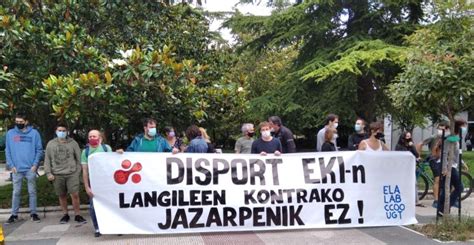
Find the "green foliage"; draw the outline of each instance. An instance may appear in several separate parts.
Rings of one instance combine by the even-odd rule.
[[[370,121],[391,111],[391,103],[387,95],[386,89],[400,71],[406,59],[403,37],[413,32],[424,15],[422,8],[423,1],[348,1],[326,0],[308,0],[266,17],[245,16],[238,13],[225,24],[236,34],[245,33],[250,39],[240,39],[239,48],[256,52],[282,50],[288,47],[297,47],[298,56],[292,61],[293,65],[280,73],[281,81],[262,97],[252,100],[261,113],[261,118],[265,118],[269,113],[281,115],[290,127],[297,132],[313,135],[315,128],[320,126],[328,113],[340,114],[342,125],[352,125],[354,119],[358,116]]]
[[[474,233],[472,232],[474,229],[474,218],[470,217],[463,217],[459,223],[457,218],[452,218],[452,217],[448,219],[444,219],[438,224],[427,224],[420,227],[415,227],[415,231],[416,230],[425,234],[429,237],[443,241],[468,241],[474,239]]]
[[[474,55],[472,48],[474,43],[473,18],[468,15],[456,15],[451,12],[447,15],[443,14],[442,7],[439,12],[441,19],[430,26],[419,30],[407,39],[410,45],[407,57],[408,60],[403,72],[397,78],[398,82],[390,85],[390,92],[396,108],[401,110],[421,112],[426,115],[445,115],[452,120],[456,114],[470,107],[473,103],[474,84],[472,80],[473,75]],[[461,13],[467,6],[460,5],[455,9],[450,9],[455,13]]]
[[[178,4],[168,1],[79,1],[64,0],[60,1],[4,1],[0,6],[1,25],[0,30],[0,59],[7,69],[0,76],[2,88],[0,92],[9,95],[2,98],[0,109],[4,110],[3,118],[9,116],[16,110],[24,110],[32,114],[35,122],[46,135],[47,139],[51,137],[55,121],[69,122],[72,130],[77,129],[81,131],[94,127],[105,129],[106,135],[117,143],[143,130],[140,121],[143,117],[152,116],[159,120],[159,127],[174,125],[180,131],[192,123],[219,126],[229,124],[227,120],[241,114],[246,105],[244,97],[238,90],[239,84],[234,82],[228,74],[228,68],[233,60],[231,51],[217,42],[214,33],[209,32],[207,20],[199,9],[194,9],[185,4]]]

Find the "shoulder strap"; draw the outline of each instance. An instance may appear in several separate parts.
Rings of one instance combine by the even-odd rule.
[[[108,152],[108,150],[106,144],[101,144],[102,147],[104,152]]]
[[[85,148],[85,154],[86,160],[88,158],[90,149],[88,143]]]

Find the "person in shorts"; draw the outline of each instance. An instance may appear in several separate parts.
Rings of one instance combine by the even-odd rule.
[[[59,202],[64,215],[60,220],[60,224],[68,223],[70,219],[68,212],[67,201],[67,195],[70,194],[75,215],[74,220],[79,223],[83,224],[88,222],[80,215],[80,202],[79,195],[81,167],[81,151],[77,142],[68,136],[67,126],[64,124],[58,124],[55,131],[57,137],[49,141],[46,148],[44,167],[48,180],[53,182],[54,188],[56,193],[59,197]]]

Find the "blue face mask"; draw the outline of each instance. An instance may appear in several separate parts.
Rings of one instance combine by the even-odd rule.
[[[157,132],[156,128],[149,128],[148,133],[148,134],[150,137],[154,137],[157,133]]]
[[[362,126],[359,124],[355,124],[354,128],[356,132],[358,132],[362,130]]]
[[[467,133],[467,128],[465,127],[461,127],[461,132],[464,137]]]
[[[56,136],[61,139],[62,139],[66,138],[67,134],[67,132],[57,131],[56,132]]]

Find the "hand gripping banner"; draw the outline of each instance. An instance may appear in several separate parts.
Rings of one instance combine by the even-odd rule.
[[[245,154],[180,154],[162,153],[99,153],[89,156],[89,169],[95,209],[101,234],[144,234],[235,231],[247,231],[316,228],[338,228],[407,225],[417,223],[415,216],[415,158],[408,152],[338,152],[285,154],[281,156],[265,156]]]

